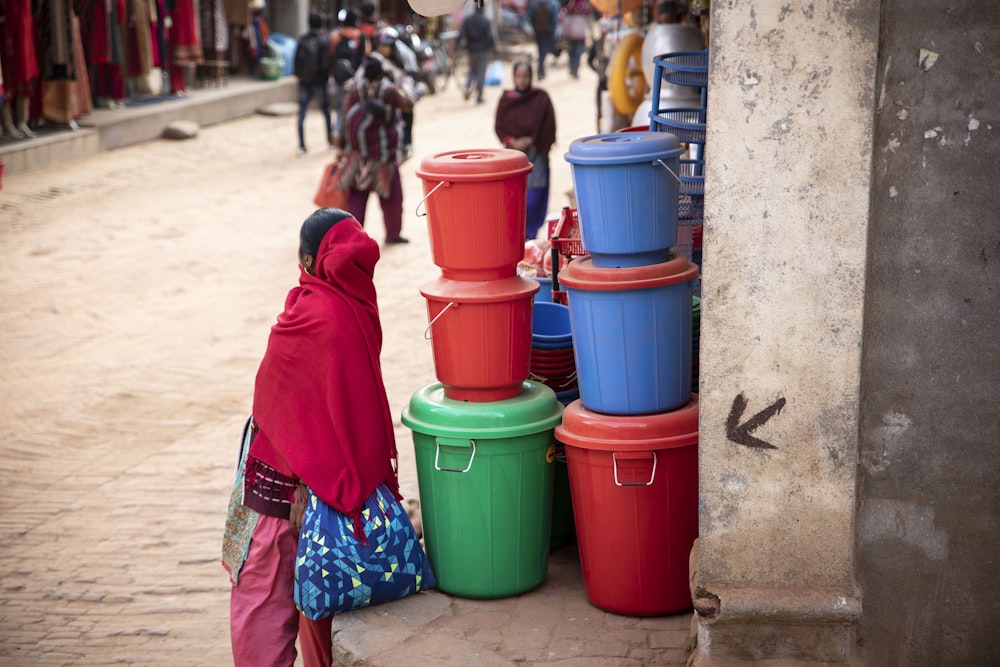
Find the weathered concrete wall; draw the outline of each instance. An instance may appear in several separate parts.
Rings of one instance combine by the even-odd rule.
[[[838,662],[849,656],[858,606],[853,577],[853,521],[858,422],[858,396],[879,15],[877,0],[796,2],[726,0],[712,3],[701,363],[700,486],[699,653],[714,660],[782,658]],[[770,407],[755,424],[747,420]]]
[[[858,517],[858,576],[865,595],[859,638],[865,665],[1000,665],[1000,423],[1000,53],[1000,4],[989,2],[883,2],[869,261],[864,339]]]

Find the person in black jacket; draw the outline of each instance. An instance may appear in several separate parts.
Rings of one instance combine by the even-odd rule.
[[[330,49],[328,37],[322,32],[322,17],[317,12],[311,12],[309,16],[310,31],[300,36],[297,42],[294,66],[294,73],[298,80],[298,106],[297,128],[299,144],[298,155],[306,154],[306,147],[304,137],[304,119],[311,100],[316,95],[325,119],[326,133],[329,147],[334,148],[329,98],[327,84],[330,72]]]
[[[486,73],[495,45],[494,29],[492,23],[484,12],[482,5],[477,5],[473,13],[464,20],[461,26],[458,41],[459,48],[465,47],[468,51],[469,65],[469,70],[464,92],[464,99],[469,100],[475,86],[477,105],[485,102],[483,97]]]

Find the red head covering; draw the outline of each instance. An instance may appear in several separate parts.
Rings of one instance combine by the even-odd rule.
[[[324,236],[317,255],[315,276],[300,272],[300,285],[289,292],[285,307],[271,331],[267,348],[256,377],[253,414],[264,438],[249,454],[282,472],[290,473],[302,480],[324,502],[348,516],[356,517],[367,497],[384,481],[398,495],[394,433],[380,366],[381,329],[372,274],[379,257],[379,245],[365,233],[356,219],[346,218],[336,223]]]

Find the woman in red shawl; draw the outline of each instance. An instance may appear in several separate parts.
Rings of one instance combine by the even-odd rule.
[[[522,60],[513,65],[514,90],[506,90],[499,100],[495,121],[495,133],[504,146],[525,152],[533,167],[528,176],[526,235],[527,240],[535,239],[547,216],[549,192],[549,153],[556,136],[556,122],[554,109],[549,96],[544,90],[532,86],[533,71],[530,63]]]
[[[373,278],[380,247],[347,212],[330,208],[318,210],[303,222],[300,234],[300,284],[289,292],[284,309],[270,333],[267,348],[256,377],[253,407],[253,436],[245,462],[241,505],[253,511],[252,537],[239,556],[225,562],[234,582],[231,594],[231,635],[235,665],[293,665],[296,656],[295,641],[298,630],[305,666],[331,665],[331,617],[314,622],[299,614],[292,596],[299,530],[290,518],[297,485],[301,482],[332,508],[355,520],[356,531],[363,523],[357,519],[367,498],[382,484],[398,497],[395,442],[391,416],[380,367],[382,335]]]

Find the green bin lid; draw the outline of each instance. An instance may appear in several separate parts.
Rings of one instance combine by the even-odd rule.
[[[561,420],[563,409],[553,390],[543,384],[526,380],[522,386],[522,392],[514,398],[489,402],[472,402],[451,399],[445,396],[443,385],[438,382],[423,387],[412,396],[408,406],[403,409],[401,417],[404,425],[417,432],[436,436],[489,439],[510,438],[538,433],[555,427]]]

